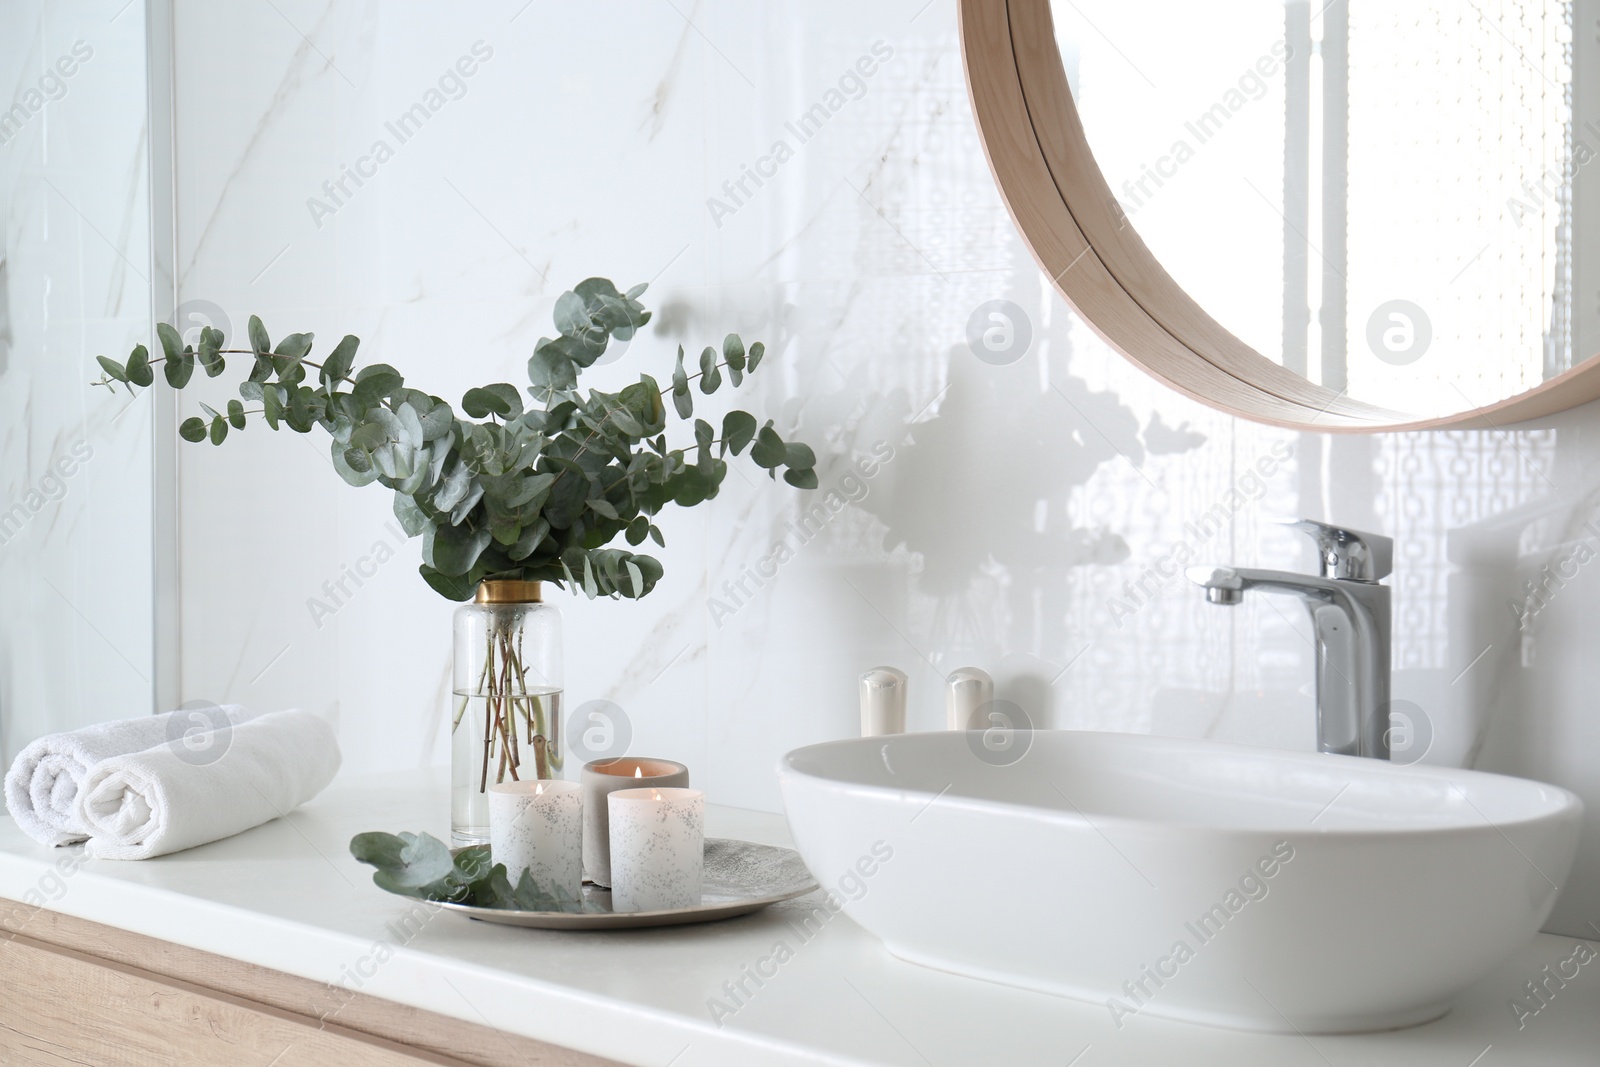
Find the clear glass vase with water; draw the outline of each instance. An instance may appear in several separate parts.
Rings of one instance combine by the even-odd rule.
[[[452,718],[451,831],[455,848],[489,842],[488,787],[499,782],[560,778],[564,761],[561,741],[562,681],[561,619],[557,608],[541,602],[539,582],[489,582],[481,583],[475,601],[458,609],[455,615]]]

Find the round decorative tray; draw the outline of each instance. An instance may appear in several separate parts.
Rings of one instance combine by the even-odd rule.
[[[709,922],[751,913],[771,904],[801,896],[819,887],[794,850],[733,839],[709,838],[705,841],[702,897],[700,905],[678,909],[620,913],[612,910],[610,890],[587,882],[583,887],[583,911],[529,911],[438,902],[441,908],[482,921],[524,927],[571,930],[633,928]]]

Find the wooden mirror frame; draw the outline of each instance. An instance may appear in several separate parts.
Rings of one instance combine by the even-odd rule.
[[[1035,259],[1067,302],[1114,349],[1162,382],[1204,404],[1248,420],[1318,432],[1363,432],[1450,428],[1491,428],[1548,415],[1600,398],[1600,359],[1590,359],[1528,391],[1481,406],[1463,390],[1461,413],[1425,419],[1360,402],[1294,374],[1246,345],[1206,313],[1167,273],[1125,219],[1088,145],[1056,43],[1049,0],[959,0],[960,31],[967,83],[980,138],[1007,208]]]

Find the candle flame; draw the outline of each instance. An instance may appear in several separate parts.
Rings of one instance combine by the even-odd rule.
[[[659,789],[653,788],[653,799],[659,802],[662,798]]]
[[[542,795],[543,791],[543,782],[536,782],[535,796]]]
[[[636,767],[634,778],[642,778],[642,767]]]

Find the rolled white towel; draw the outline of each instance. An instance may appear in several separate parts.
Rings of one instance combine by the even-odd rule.
[[[197,741],[194,731],[212,731],[226,721],[231,727],[257,715],[239,705],[207,705],[158,714],[97,724],[72,731],[43,736],[24,748],[14,761],[5,778],[5,796],[8,809],[20,828],[45,845],[66,845],[84,840],[88,833],[76,815],[75,803],[83,779],[101,760],[142,751],[171,742],[180,745]],[[207,743],[204,732],[197,738],[200,744]]]
[[[95,766],[84,780],[77,800],[77,815],[89,832],[88,857],[111,859],[146,859],[225,838],[282,816],[315,796],[330,783],[342,762],[334,731],[324,720],[308,712],[295,710],[264,714],[233,727],[220,757],[205,763],[175,746],[163,745],[139,753],[112,757]]]

